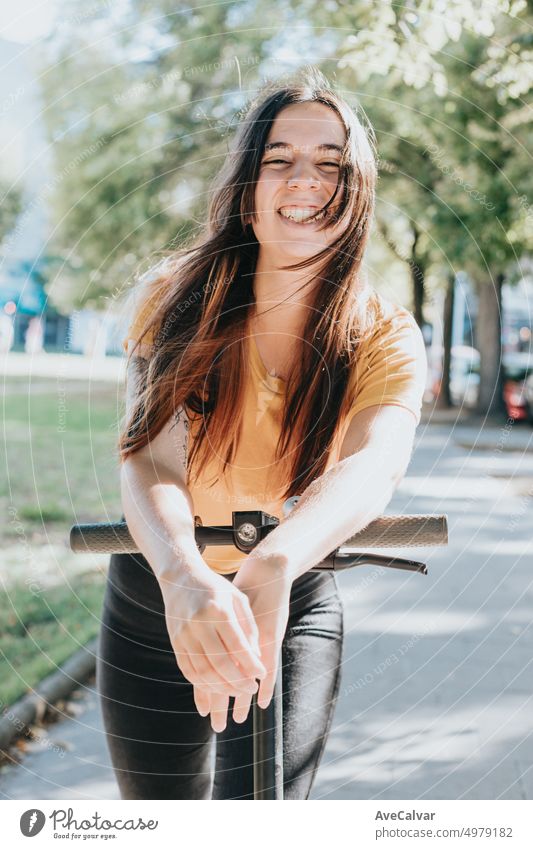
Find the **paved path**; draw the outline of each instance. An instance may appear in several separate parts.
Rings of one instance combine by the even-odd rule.
[[[315,799],[533,799],[532,609],[533,595],[533,430],[526,424],[483,429],[482,438],[474,428],[421,424],[412,464],[386,512],[445,513],[449,516],[450,544],[446,549],[419,549],[420,558],[429,561],[429,576],[366,567],[339,575],[345,610],[345,639],[342,683],[331,732],[312,795]],[[20,765],[4,769],[0,775],[0,797],[15,799],[110,799],[119,797],[108,758],[93,681],[84,691],[77,716],[51,726],[42,749],[26,755]],[[52,747],[57,743],[69,744],[63,758]]]
[[[111,356],[95,357],[65,353],[50,353],[28,354],[16,351],[11,351],[7,353],[0,353],[0,374],[10,377],[23,377],[27,379],[23,384],[28,385],[33,384],[38,377],[54,378],[58,382],[63,380],[106,381],[116,382],[124,378],[126,361],[125,357]]]

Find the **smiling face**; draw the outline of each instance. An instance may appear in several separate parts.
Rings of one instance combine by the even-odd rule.
[[[276,264],[286,264],[306,258],[322,250],[339,236],[346,226],[346,222],[332,222],[325,230],[318,230],[319,222],[304,220],[316,213],[328,202],[335,192],[340,172],[341,153],[345,140],[345,130],[342,122],[333,109],[321,103],[310,102],[289,105],[279,112],[271,127],[263,155],[255,193],[255,220],[251,222],[262,252],[267,252],[270,259]],[[341,189],[334,200],[334,207],[339,206],[341,195]],[[331,206],[327,211],[328,217],[333,210]]]

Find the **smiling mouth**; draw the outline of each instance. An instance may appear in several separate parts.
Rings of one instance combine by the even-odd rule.
[[[315,213],[304,217],[301,215],[285,212],[284,214],[279,208],[276,213],[285,221],[302,225],[308,225],[322,221],[327,217],[327,212],[321,209],[317,209]]]

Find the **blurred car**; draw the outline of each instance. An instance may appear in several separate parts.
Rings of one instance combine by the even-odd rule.
[[[508,416],[516,421],[532,419],[533,414],[533,398],[528,397],[528,385],[533,375],[533,360],[529,352],[515,352],[504,354],[503,359],[504,378],[503,395]]]
[[[450,392],[452,403],[457,406],[464,405],[468,407],[475,407],[478,398],[480,379],[480,354],[478,350],[468,346],[454,346],[451,353],[450,384]]]
[[[453,405],[458,406],[475,407],[479,391],[480,370],[480,353],[474,348],[462,345],[452,346],[451,355],[450,378],[450,394]],[[430,362],[430,367],[432,375],[432,381],[431,388],[433,397],[437,397],[440,391],[442,372],[442,349],[433,350]]]
[[[529,375],[524,382],[524,392],[525,398],[528,408],[529,421],[533,424],[533,372],[529,374]]]

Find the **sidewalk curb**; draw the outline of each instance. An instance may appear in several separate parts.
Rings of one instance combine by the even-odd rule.
[[[5,710],[0,718],[0,755],[8,755],[7,750],[14,738],[22,734],[27,727],[36,721],[40,721],[45,715],[49,707],[59,700],[66,697],[77,687],[86,680],[95,672],[98,637],[95,637],[84,646],[68,658],[58,670],[45,678],[30,692]]]

